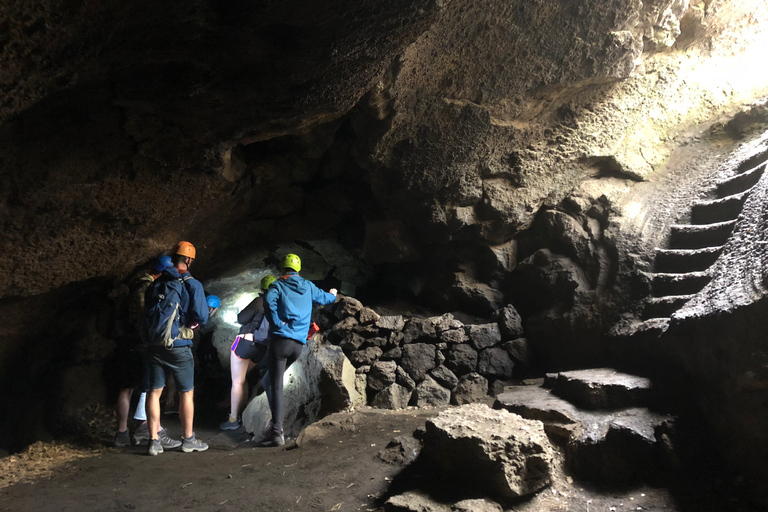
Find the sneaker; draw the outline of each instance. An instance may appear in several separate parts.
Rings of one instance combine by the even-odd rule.
[[[175,449],[182,445],[181,441],[173,439],[168,435],[166,429],[161,429],[158,434],[160,443],[163,449],[169,450],[171,449]]]
[[[285,443],[283,431],[272,428],[257,444],[257,446],[264,447],[276,447],[283,446]]]
[[[149,441],[150,437],[148,427],[148,423],[144,422],[134,431],[133,438],[135,444],[141,444],[142,441]]]
[[[115,436],[113,443],[114,446],[120,448],[131,445],[131,439],[129,431],[127,429],[124,431],[118,431]]]
[[[161,454],[164,450],[162,445],[160,439],[151,439],[149,443],[147,454],[151,456],[155,456]]]
[[[204,451],[208,449],[208,445],[200,440],[197,440],[194,433],[188,438],[184,438],[181,446],[181,450],[186,453],[197,451]]]
[[[234,422],[230,422],[229,418],[226,418],[228,419],[224,422],[220,424],[220,429],[225,431],[230,430],[236,430],[240,428],[241,427],[241,423],[240,419],[238,419]]]

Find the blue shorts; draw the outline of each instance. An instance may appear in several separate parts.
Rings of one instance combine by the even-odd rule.
[[[146,351],[145,356],[147,359],[149,370],[150,389],[160,389],[165,387],[166,382],[165,371],[170,371],[176,382],[177,391],[183,393],[190,391],[194,389],[194,357],[190,346],[169,348],[168,350],[164,347],[151,347]]]

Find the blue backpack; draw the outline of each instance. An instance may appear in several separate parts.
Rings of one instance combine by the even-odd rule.
[[[171,349],[174,340],[178,338],[180,330],[181,298],[186,280],[192,277],[187,275],[178,278],[165,271],[147,290],[145,296],[145,307],[141,317],[140,330],[140,335],[143,342],[150,345],[161,345]]]

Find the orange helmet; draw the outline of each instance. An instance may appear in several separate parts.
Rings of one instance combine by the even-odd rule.
[[[184,256],[189,257],[194,259],[196,256],[196,251],[194,246],[192,243],[185,241],[180,241],[174,249],[174,253]]]

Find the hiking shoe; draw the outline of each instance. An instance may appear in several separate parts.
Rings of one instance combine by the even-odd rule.
[[[159,438],[159,442],[161,443],[162,448],[168,450],[177,448],[182,445],[181,441],[170,438],[165,429],[161,429],[158,434]]]
[[[236,430],[240,428],[241,427],[241,423],[240,419],[238,419],[234,422],[230,422],[229,418],[226,418],[228,419],[224,422],[220,424],[220,429],[225,431],[230,430]]]
[[[200,440],[197,440],[194,433],[188,438],[184,438],[181,446],[181,450],[186,453],[197,451],[204,451],[208,449],[208,445]]]
[[[271,429],[263,439],[257,443],[257,446],[264,447],[277,447],[285,445],[283,430]]]
[[[150,437],[148,427],[148,423],[144,422],[134,432],[133,436],[134,444],[141,444],[142,441],[149,441]]]
[[[120,448],[131,445],[131,439],[129,431],[127,429],[124,431],[118,431],[115,436],[113,443],[114,446]]]
[[[150,439],[147,453],[151,456],[155,456],[161,454],[164,450],[162,445],[160,439]]]

